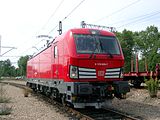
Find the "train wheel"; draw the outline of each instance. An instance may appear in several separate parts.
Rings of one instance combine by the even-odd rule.
[[[121,96],[123,97],[120,99],[126,99],[126,94],[122,94]]]
[[[120,99],[125,99],[126,98],[125,94],[117,93],[116,92],[115,97],[116,97]]]
[[[50,97],[52,100],[56,98],[55,97],[54,93],[52,93],[51,92]]]
[[[63,93],[61,100],[63,106],[66,106],[66,97]]]
[[[35,92],[38,92],[37,87],[35,84],[31,84],[30,88]]]
[[[138,80],[134,80],[133,84],[135,88],[140,88],[141,83],[142,82]]]
[[[36,88],[32,88],[33,91],[36,92],[37,92]]]
[[[52,89],[50,94],[50,98],[53,99],[59,100],[60,96],[59,98],[59,94],[58,90],[54,89]]]

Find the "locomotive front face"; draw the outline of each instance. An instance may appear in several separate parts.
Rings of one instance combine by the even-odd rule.
[[[114,79],[118,79],[122,78],[122,74],[123,60],[119,45],[116,38],[113,36],[94,35],[82,34],[74,34],[74,39],[76,47],[76,51],[78,58],[74,60],[76,60],[78,64],[76,65],[71,65],[70,68],[70,78],[81,80],[88,79],[89,81],[94,79],[94,81],[97,80],[97,81],[101,80],[102,81],[106,81],[108,78],[108,81],[110,81]]]
[[[71,94],[70,100],[74,105],[75,107],[94,106],[98,108],[102,106],[107,98],[111,99],[114,96],[121,97],[122,94],[124,94],[129,91],[129,88],[127,83],[122,81],[123,79],[123,75],[122,75],[124,63],[123,52],[122,54],[121,48],[115,36],[111,35],[101,35],[100,32],[96,32],[93,34],[73,34],[74,41],[76,50],[76,54],[75,58],[73,57],[69,67],[69,76],[73,84],[70,86],[70,83],[67,83],[70,87],[70,88],[74,88],[68,93]]]

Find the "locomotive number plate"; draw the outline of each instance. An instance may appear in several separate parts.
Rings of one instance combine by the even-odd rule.
[[[98,76],[104,76],[105,72],[103,71],[98,71]]]

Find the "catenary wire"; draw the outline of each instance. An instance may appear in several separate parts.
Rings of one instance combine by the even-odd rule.
[[[125,24],[118,27],[116,28],[119,28],[130,25],[137,22],[141,21],[145,19],[150,18],[158,14],[160,14],[160,10],[159,12],[153,14],[149,16],[144,17],[133,21]]]
[[[159,14],[155,15],[152,17],[147,18],[141,21],[136,22],[136,24],[144,22],[142,23],[146,22],[145,23],[152,21],[154,21],[158,18],[160,17],[156,15],[158,15]]]
[[[42,29],[44,29],[52,18],[53,18],[56,13],[61,6],[63,4],[64,0],[61,0],[61,1],[58,5],[55,10],[51,15],[47,21],[43,26]],[[20,54],[22,54],[26,52],[31,49],[33,48],[31,47],[28,48],[24,51]],[[42,42],[42,40],[39,42],[34,45],[34,46],[40,43],[41,42]]]
[[[58,10],[61,6],[63,4],[64,0],[61,0],[61,1],[58,6],[57,6],[55,10],[52,14],[47,21],[43,26],[42,29],[44,29],[52,18],[53,18]]]
[[[78,8],[85,0],[83,0],[78,4],[76,4],[78,5],[74,7],[69,14],[65,16],[62,20],[63,21],[66,19]]]
[[[61,20],[64,21],[66,19],[78,8],[85,0],[82,0],[81,2],[74,7],[71,11],[72,12],[70,12]],[[56,24],[56,25],[49,33],[49,34],[55,30],[58,26],[58,24]],[[27,48],[24,52],[23,50],[22,54],[30,50],[31,49],[33,48],[31,47]],[[62,0],[57,8],[58,9],[54,11],[57,11],[63,2],[65,0]],[[53,17],[55,13],[56,12],[54,12],[49,19]],[[41,42],[39,42],[34,45],[34,46],[40,43]]]
[[[66,19],[79,7],[85,0],[83,0],[75,6],[65,17],[61,20],[62,22]],[[58,26],[58,23],[49,33],[49,34],[53,32]]]
[[[142,18],[146,16],[152,15],[153,14],[158,12],[160,11],[156,11],[149,13],[145,14],[135,17],[130,18],[125,20],[118,21],[110,24],[113,25],[125,22],[128,21],[126,22],[131,21]]]
[[[105,19],[108,17],[112,16],[118,13],[127,8],[128,8],[133,5],[141,1],[142,0],[139,0],[135,1],[128,5],[124,7],[119,9],[108,15],[97,20],[94,22],[96,23]]]
[[[61,1],[58,5],[55,10],[52,14],[47,21],[43,26],[42,29],[44,29],[52,18],[53,18],[58,10],[61,6],[63,4],[64,0],[61,0]],[[24,53],[33,48],[31,47],[27,48],[25,51],[21,52]],[[41,42],[43,41],[41,39],[41,41],[35,44],[34,46],[35,46]]]

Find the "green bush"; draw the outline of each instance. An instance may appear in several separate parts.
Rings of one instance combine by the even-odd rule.
[[[157,97],[158,90],[159,84],[159,82],[156,78],[155,80],[152,78],[148,79],[150,80],[146,80],[146,82],[145,82],[147,86],[148,91],[151,98],[152,97],[153,99],[153,97]]]

